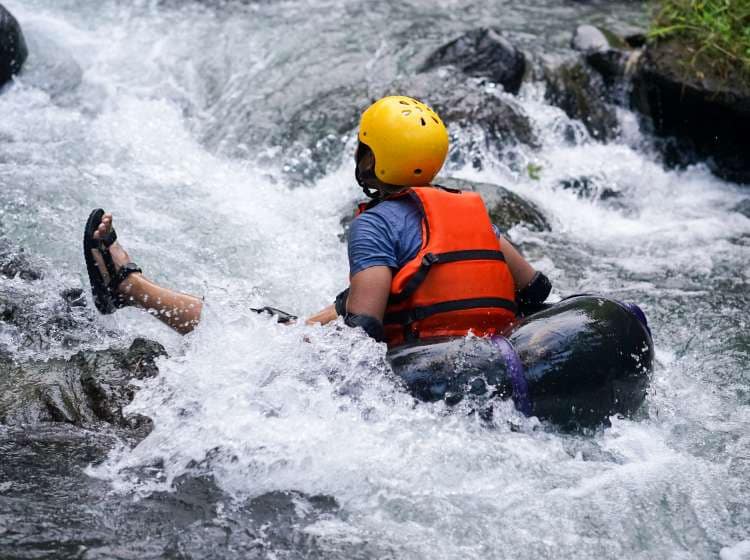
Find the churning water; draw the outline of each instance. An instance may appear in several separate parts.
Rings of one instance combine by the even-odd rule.
[[[94,518],[112,515],[105,504],[136,500],[128,515],[151,525],[149,497],[188,477],[209,477],[221,491],[221,504],[211,515],[216,534],[203,526],[184,529],[201,535],[199,544],[141,532],[118,536],[117,526],[87,542],[85,523],[74,530],[60,523],[48,546],[75,540],[81,557],[213,556],[243,556],[266,537],[230,524],[247,501],[274,491],[298,490],[298,540],[262,548],[268,557],[519,558],[747,558],[750,553],[750,318],[750,218],[734,210],[750,192],[711,176],[701,165],[677,172],[664,169],[630,112],[620,109],[621,138],[606,145],[590,139],[582,126],[544,102],[542,84],[526,83],[519,102],[532,119],[541,147],[516,147],[512,165],[480,151],[483,168],[449,168],[448,175],[501,184],[538,204],[550,219],[553,231],[540,233],[517,227],[510,232],[532,261],[552,278],[556,296],[591,290],[641,304],[652,322],[658,363],[644,408],[634,420],[612,419],[612,427],[589,434],[566,434],[518,414],[509,403],[498,403],[492,426],[439,405],[416,405],[391,379],[382,347],[344,327],[284,327],[247,311],[250,306],[272,305],[305,315],[327,305],[348,280],[341,222],[359,197],[352,170],[353,129],[304,143],[342,111],[364,108],[356,86],[410,76],[427,53],[468,28],[498,25],[521,47],[541,57],[565,56],[571,31],[581,22],[605,23],[621,30],[642,22],[641,5],[538,1],[526,6],[486,1],[171,1],[12,0],[4,3],[23,24],[31,49],[27,72],[0,95],[0,217],[3,233],[43,259],[63,282],[88,286],[79,242],[87,213],[98,205],[113,212],[121,241],[150,278],[205,297],[207,305],[200,328],[183,340],[140,311],[128,310],[98,320],[96,346],[143,336],[164,342],[172,357],[159,361],[160,376],[144,382],[129,410],[153,418],[154,431],[134,448],[124,440],[85,471],[89,479],[105,482],[101,496],[88,495],[87,512]],[[562,180],[586,176],[595,194],[584,198],[559,187]],[[338,507],[311,517],[305,496],[332,496]],[[541,167],[536,179],[524,171],[526,162]],[[66,352],[52,344],[38,359]],[[596,197],[597,189],[619,192],[616,198]],[[451,127],[453,138],[469,132]]]

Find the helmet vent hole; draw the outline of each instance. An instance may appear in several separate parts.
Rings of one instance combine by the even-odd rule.
[[[402,110],[402,115],[407,116],[409,116],[411,114],[411,110]]]
[[[414,174],[416,175],[420,175],[422,172],[422,170],[418,168],[414,169]]]
[[[433,117],[432,116],[432,120],[437,124],[439,124],[439,122],[437,118]],[[366,133],[365,134],[366,136]]]
[[[426,122],[425,122],[424,118],[420,118],[421,124],[422,126],[426,126]]]
[[[367,132],[365,130],[363,133],[363,136],[367,136]]]
[[[400,100],[399,103],[403,105],[409,105],[409,103],[408,102],[404,100]]]

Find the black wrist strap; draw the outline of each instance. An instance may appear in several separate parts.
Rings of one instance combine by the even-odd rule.
[[[379,342],[385,342],[385,335],[383,323],[374,317],[367,315],[363,315],[347,313],[345,316],[345,324],[351,327],[360,327],[372,338]]]
[[[516,295],[519,306],[532,305],[537,305],[543,303],[549,295],[552,286],[550,280],[542,273],[537,271],[530,282],[523,288],[517,291]]]
[[[342,316],[346,316],[346,306],[349,293],[349,287],[336,296],[335,302],[334,304],[337,315]]]

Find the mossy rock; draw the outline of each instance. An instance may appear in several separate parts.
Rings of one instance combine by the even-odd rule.
[[[633,79],[632,106],[648,117],[644,124],[653,132],[667,140],[660,144],[668,164],[677,166],[704,161],[717,176],[736,182],[750,184],[750,133],[750,84],[740,73],[722,74],[709,63],[701,58],[690,43],[677,39],[647,46],[639,61]]]

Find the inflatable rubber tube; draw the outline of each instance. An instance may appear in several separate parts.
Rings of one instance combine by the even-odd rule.
[[[389,360],[394,371],[418,398],[428,401],[444,400],[452,406],[466,397],[512,398],[519,411],[564,426],[591,426],[604,422],[613,414],[632,415],[643,403],[653,365],[653,341],[644,314],[638,307],[600,296],[583,295],[568,298],[519,321],[501,336],[485,339],[472,337],[440,340],[403,346],[389,351]]]

